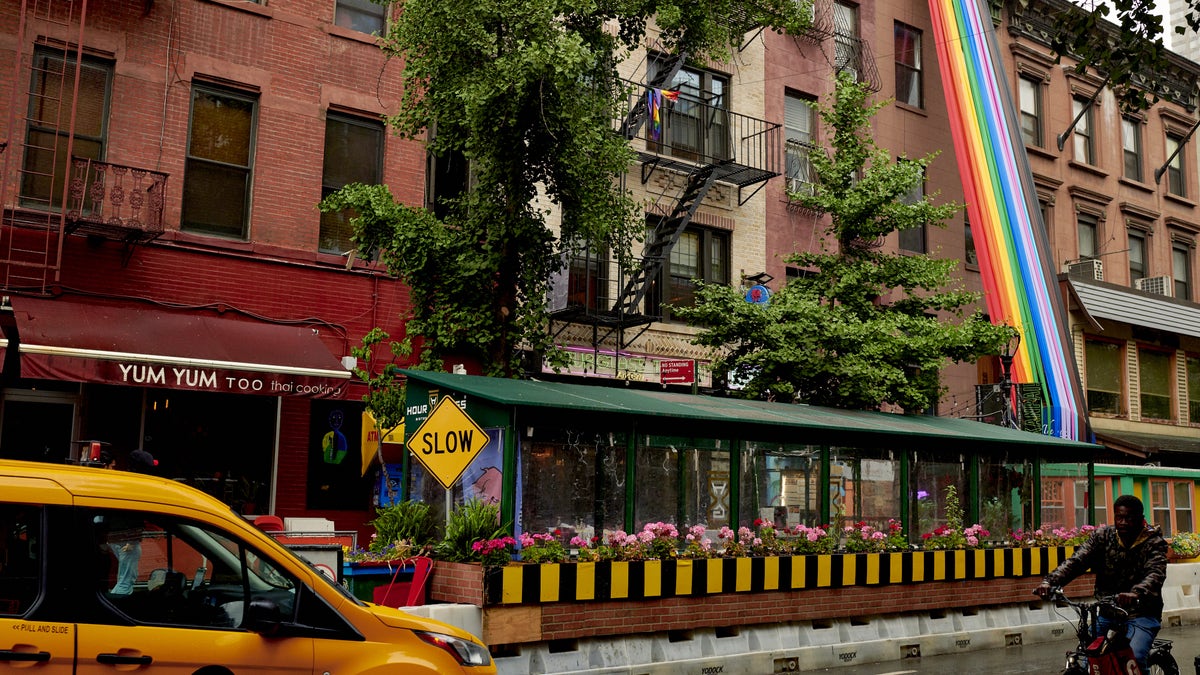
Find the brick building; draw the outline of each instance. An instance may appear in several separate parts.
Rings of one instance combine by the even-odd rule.
[[[404,203],[423,203],[425,154],[421,144],[397,139],[379,119],[399,100],[396,65],[387,61],[369,33],[382,27],[383,8],[364,2],[285,2],[266,4],[200,0],[131,4],[103,0],[31,1],[0,6],[3,107],[0,124],[3,213],[0,260],[7,352],[0,456],[56,462],[85,459],[94,439],[119,459],[140,446],[156,455],[161,474],[190,481],[244,510],[331,518],[339,529],[360,529],[369,513],[372,483],[360,471],[362,391],[349,377],[350,349],[375,325],[399,336],[408,298],[406,290],[374,265],[351,257],[346,219],[317,212],[322,194],[351,181],[385,182]]]

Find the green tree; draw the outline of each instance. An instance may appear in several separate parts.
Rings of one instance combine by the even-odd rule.
[[[626,139],[615,131],[614,116],[625,93],[617,65],[641,44],[653,20],[666,51],[714,59],[725,58],[751,28],[762,24],[798,32],[808,25],[808,3],[789,0],[713,0],[704,3],[660,0],[408,0],[397,4],[381,47],[399,61],[405,93],[390,123],[403,138],[424,138],[433,156],[462,156],[471,162],[471,182],[464,195],[445,204],[448,214],[442,221],[423,208],[399,205],[385,186],[350,185],[322,201],[323,211],[354,210],[355,243],[362,252],[379,251],[389,270],[411,288],[412,304],[400,353],[411,354],[414,336],[421,336],[421,366],[436,369],[447,355],[476,358],[493,375],[517,375],[523,350],[553,352],[545,301],[550,277],[563,266],[564,252],[572,242],[605,242],[622,261],[645,227],[639,210],[616,178],[628,170],[635,157]],[[558,239],[547,224],[548,203],[556,204],[562,215]]]
[[[867,88],[842,75],[837,83],[832,106],[817,105],[825,127],[833,130],[831,152],[811,155],[817,186],[813,195],[792,195],[805,206],[828,214],[827,236],[820,250],[796,255],[788,259],[806,273],[790,281],[764,305],[746,303],[738,289],[702,284],[696,306],[672,308],[673,313],[704,329],[694,342],[712,348],[717,370],[725,369],[742,382],[744,395],[856,409],[876,409],[882,404],[895,404],[910,412],[925,410],[940,397],[939,371],[947,361],[973,361],[982,355],[996,354],[1013,333],[1011,327],[991,325],[978,311],[964,318],[965,310],[980,298],[976,293],[947,289],[957,260],[937,260],[925,255],[891,254],[880,251],[880,239],[896,230],[940,225],[958,209],[954,204],[935,205],[928,196],[917,200],[907,197],[922,183],[925,169],[935,156],[893,161],[871,139],[870,119],[886,102],[869,104]]]

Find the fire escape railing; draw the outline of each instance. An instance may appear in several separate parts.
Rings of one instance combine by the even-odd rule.
[[[66,229],[70,233],[84,234],[129,243],[144,243],[161,235],[164,230],[163,215],[168,177],[166,173],[83,158],[73,157],[72,161],[71,180],[68,196]]]

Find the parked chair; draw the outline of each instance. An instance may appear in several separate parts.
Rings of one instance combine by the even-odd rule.
[[[433,562],[431,558],[423,556],[417,556],[407,561],[413,568],[411,579],[404,581],[395,581],[401,571],[406,569],[407,565],[399,567],[393,577],[392,582],[378,586],[373,589],[373,601],[377,604],[392,607],[410,607],[424,605],[426,601],[426,589]]]

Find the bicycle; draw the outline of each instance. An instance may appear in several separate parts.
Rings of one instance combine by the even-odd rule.
[[[1091,602],[1075,602],[1068,598],[1061,587],[1052,588],[1050,599],[1071,606],[1079,616],[1076,625],[1077,645],[1073,651],[1067,652],[1065,665],[1061,675],[1132,675],[1140,673],[1126,635],[1126,621],[1129,616],[1128,611],[1118,605],[1114,596],[1100,597]],[[1163,639],[1155,639],[1147,657],[1148,675],[1179,675],[1179,668],[1171,652],[1173,642]],[[1104,635],[1093,636],[1093,629],[1102,611],[1110,623]]]

